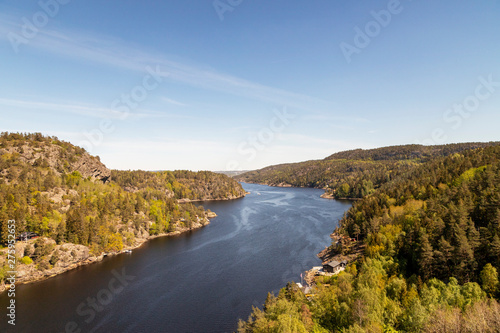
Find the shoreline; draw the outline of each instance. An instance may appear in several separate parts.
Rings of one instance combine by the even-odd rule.
[[[271,187],[284,188],[301,188],[308,189],[306,188],[316,189],[320,189],[325,191],[325,192],[319,197],[324,199],[339,200],[355,201],[362,200],[362,198],[336,198],[332,195],[326,192],[326,189],[326,188],[317,187],[297,186],[292,185],[288,184],[272,184],[274,185],[269,184],[252,182],[243,182],[242,180],[242,183],[267,186]]]
[[[149,241],[157,238],[178,236],[191,231],[200,229],[210,224],[210,219],[217,217],[217,214],[213,212],[207,212],[206,223],[199,223],[190,228],[186,228],[172,232],[159,235],[151,235],[145,238],[139,238],[135,240],[135,244],[131,246],[124,246],[120,252],[102,253],[98,256],[90,256],[77,262],[72,263],[65,267],[60,267],[61,270],[54,274],[41,272],[42,276],[23,279],[16,276],[15,286],[41,282],[83,266],[95,263],[101,262],[104,258],[116,256],[121,254],[125,254],[128,250],[132,251],[141,247]],[[0,294],[6,291],[11,285],[3,282],[0,286]],[[69,244],[76,245],[78,244],[66,243],[61,245]],[[44,272],[50,271],[48,270]]]
[[[358,201],[363,199],[361,198],[347,198],[349,197],[341,198],[337,198],[330,194],[325,191],[325,192],[322,196],[321,194],[321,198],[332,200],[341,200],[354,201]]]
[[[177,202],[181,204],[184,203],[204,202],[224,201],[228,201],[240,199],[246,197],[246,195],[250,194],[250,192],[245,192],[245,193],[239,196],[232,196],[227,198],[221,199],[189,199],[187,198],[177,199]]]

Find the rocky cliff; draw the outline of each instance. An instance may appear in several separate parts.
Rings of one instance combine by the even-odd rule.
[[[58,175],[70,172],[77,171],[85,178],[106,182],[110,181],[111,171],[100,161],[99,157],[92,156],[81,148],[59,141],[55,141],[49,142],[26,141],[21,144],[8,146],[4,144],[0,148],[0,155],[8,154],[17,155],[20,161],[35,166],[43,166],[48,167],[54,171]]]

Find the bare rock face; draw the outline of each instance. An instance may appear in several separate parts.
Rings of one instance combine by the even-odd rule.
[[[75,262],[79,262],[87,259],[90,257],[89,248],[85,246],[81,245],[71,244],[68,243],[60,246],[55,251],[59,259],[54,266],[55,268],[59,267],[61,268],[65,268],[75,263]]]
[[[89,153],[84,153],[80,159],[79,159],[71,165],[74,170],[80,172],[84,178],[90,177],[93,179],[97,179],[105,183],[109,181],[111,176],[111,171],[102,163],[100,161],[99,157],[95,157],[88,154]]]
[[[23,283],[37,281],[59,274],[90,262],[98,260],[96,257],[91,257],[89,248],[85,246],[68,243],[61,245],[56,245],[55,241],[49,238],[43,237],[37,240],[21,241],[16,243],[16,256],[21,258],[27,255],[33,256],[36,252],[36,241],[40,242],[39,247],[44,247],[45,251],[39,254],[44,256],[33,263],[26,264],[18,262],[17,267],[17,283]]]
[[[105,183],[109,181],[111,176],[111,171],[101,162],[99,157],[92,156],[82,149],[77,147],[62,146],[56,143],[46,143],[43,145],[36,146],[29,142],[20,147],[14,146],[7,148],[0,148],[6,153],[18,153],[21,161],[35,166],[40,165],[49,167],[58,174],[70,173],[77,170],[85,178],[90,178],[93,180],[99,180]]]

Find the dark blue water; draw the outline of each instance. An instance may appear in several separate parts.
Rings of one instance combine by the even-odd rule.
[[[323,191],[314,189],[274,188],[258,185],[244,184],[244,188],[252,193],[245,198],[233,201],[209,202],[202,204],[219,215],[207,227],[180,236],[159,238],[151,241],[132,253],[109,258],[100,263],[89,265],[42,282],[17,287],[16,299],[17,309],[16,328],[8,327],[4,314],[0,324],[0,332],[230,332],[235,331],[239,317],[246,320],[253,306],[261,306],[270,290],[276,292],[290,281],[300,281],[300,273],[321,262],[315,255],[331,242],[329,236],[346,210],[352,205],[348,202],[327,200],[319,198]],[[8,299],[5,293],[0,296],[0,313],[5,314]]]

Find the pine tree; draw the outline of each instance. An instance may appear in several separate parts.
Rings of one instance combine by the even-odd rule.
[[[438,274],[438,276],[444,279],[449,278],[451,274],[451,270],[450,267],[454,249],[452,245],[442,237],[441,238],[438,243],[438,249],[434,251],[435,267],[434,271]]]
[[[461,282],[469,282],[473,275],[475,269],[476,263],[474,257],[474,253],[472,248],[468,241],[464,231],[460,229],[455,226],[453,233],[454,233],[454,249],[453,258],[454,264],[453,275]]]
[[[433,270],[433,249],[430,243],[427,235],[423,229],[421,229],[419,237],[419,256],[420,273],[424,280],[426,280],[432,276]]]
[[[474,223],[470,218],[468,221],[467,234],[467,238],[469,243],[474,251],[476,251],[479,247],[481,243],[480,240],[480,236],[479,232],[474,225]]]
[[[500,239],[498,235],[499,234],[495,234],[490,244],[489,249],[489,258],[490,260],[497,269],[500,269]]]

